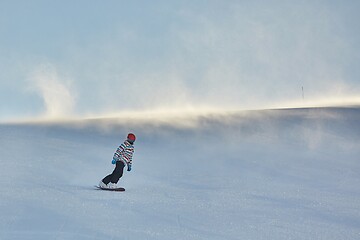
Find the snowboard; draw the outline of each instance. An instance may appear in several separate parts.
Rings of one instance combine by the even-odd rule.
[[[95,186],[95,188],[99,190],[112,191],[116,191],[121,192],[125,191],[125,188],[120,187],[118,188],[102,188],[98,186]]]

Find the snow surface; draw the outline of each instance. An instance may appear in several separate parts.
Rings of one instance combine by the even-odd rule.
[[[235,113],[192,116],[170,119],[99,119],[76,121],[11,124],[0,124],[1,164],[0,172],[2,179],[0,201],[0,239],[214,239],[360,239],[360,107],[343,108],[322,108],[251,111]],[[95,190],[93,186],[114,169],[111,160],[116,147],[122,142],[128,131],[134,131],[138,138],[135,148],[133,171],[125,173],[120,184],[127,189],[124,193]]]

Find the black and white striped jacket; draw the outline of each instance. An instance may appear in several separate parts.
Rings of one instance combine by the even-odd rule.
[[[124,164],[131,167],[134,150],[134,146],[127,140],[119,146],[114,154],[114,157],[113,157],[116,161],[120,161],[124,162]]]

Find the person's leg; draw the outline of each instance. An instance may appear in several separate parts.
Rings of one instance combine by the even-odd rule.
[[[125,166],[123,162],[121,161],[117,161],[116,164],[116,166],[112,173],[106,176],[102,181],[103,183],[107,185],[108,184],[111,182],[113,183],[117,183],[122,176],[123,174],[123,169]]]
[[[110,174],[106,176],[102,181],[103,183],[107,185],[108,184],[110,183],[112,174]]]
[[[123,170],[125,166],[125,164],[121,161],[117,161],[116,164],[116,166],[111,176],[111,183],[115,183],[116,184],[122,176],[123,174]]]

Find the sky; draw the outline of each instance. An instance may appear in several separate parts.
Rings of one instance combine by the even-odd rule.
[[[260,1],[231,0],[161,1],[136,0],[132,1],[110,0],[105,1],[91,0],[62,1],[32,0],[0,0],[0,120],[32,118],[45,118],[101,116],[131,112],[167,112],[188,111],[192,112],[252,109],[323,104],[360,104],[360,1],[306,1],[284,1],[280,0]]]

